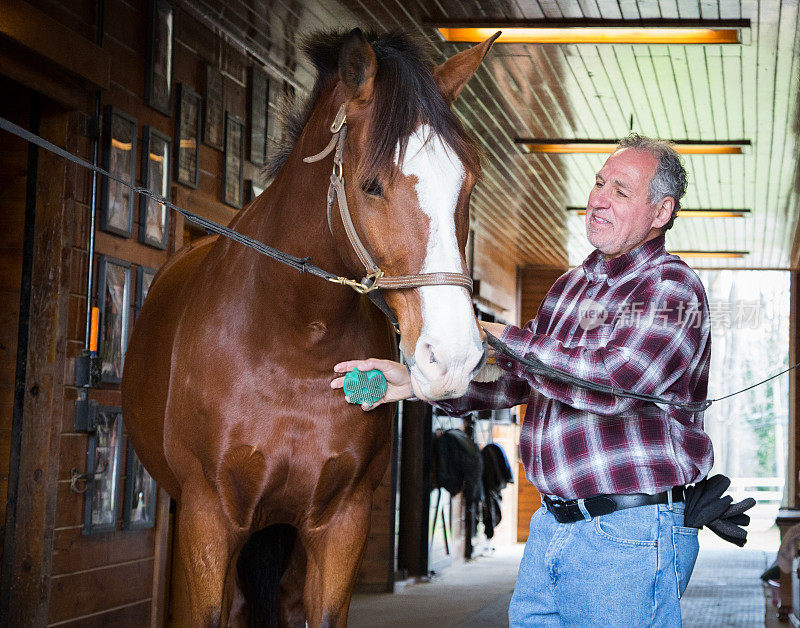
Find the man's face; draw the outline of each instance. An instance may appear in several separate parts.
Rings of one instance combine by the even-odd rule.
[[[651,205],[648,198],[649,185],[657,166],[657,158],[649,152],[628,148],[624,148],[611,155],[596,176],[596,181],[589,198],[585,220],[588,241],[609,259],[621,256],[660,234],[660,229],[668,221],[675,202],[670,196]]]

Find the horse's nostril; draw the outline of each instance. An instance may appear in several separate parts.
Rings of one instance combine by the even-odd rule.
[[[423,340],[419,346],[416,354],[419,359],[418,366],[427,378],[435,379],[441,377],[443,373],[443,364],[446,363],[441,361],[434,351],[434,346],[430,343]]]

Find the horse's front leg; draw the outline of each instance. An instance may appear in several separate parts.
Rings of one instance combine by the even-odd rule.
[[[182,487],[181,499],[178,514],[179,538],[179,552],[185,571],[188,588],[191,617],[178,624],[212,628],[220,626],[225,585],[231,562],[231,555],[235,547],[234,533],[222,509],[219,499],[202,481],[196,484]]]
[[[320,526],[302,530],[301,534],[307,555],[306,579],[304,597],[307,620],[310,627],[345,627],[353,588],[367,539],[372,501],[372,492],[364,488],[341,500],[338,510]]]

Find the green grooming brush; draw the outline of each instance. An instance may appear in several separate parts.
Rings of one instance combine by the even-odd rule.
[[[345,375],[343,384],[343,388],[348,402],[352,404],[361,404],[365,403],[372,405],[382,398],[386,392],[387,388],[387,381],[381,371],[376,369],[362,372],[356,368]]]

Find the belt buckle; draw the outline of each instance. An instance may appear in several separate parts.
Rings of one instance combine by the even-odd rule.
[[[549,500],[547,506],[554,516],[555,519],[560,523],[570,523],[574,522],[570,507],[570,503],[567,501],[559,501]]]

